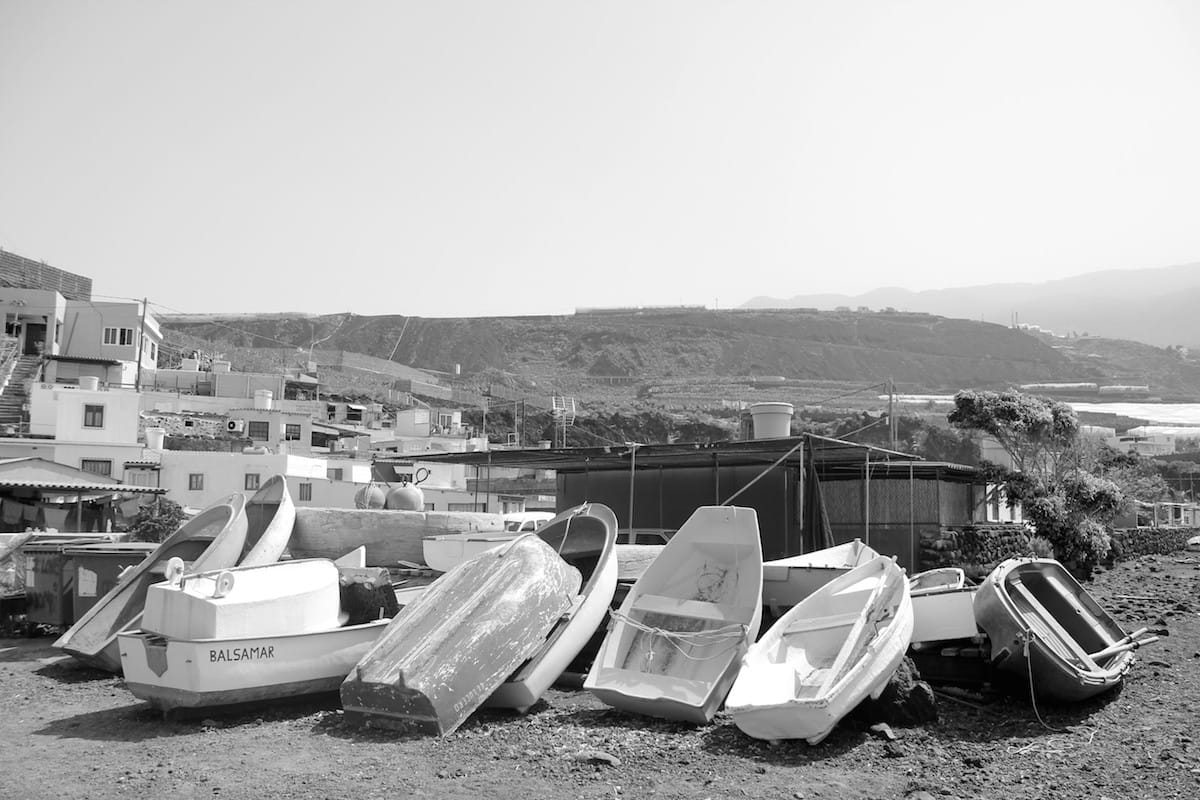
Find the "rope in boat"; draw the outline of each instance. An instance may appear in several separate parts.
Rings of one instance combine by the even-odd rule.
[[[694,661],[707,661],[723,655],[747,639],[749,627],[742,623],[734,623],[711,629],[696,631],[671,631],[646,624],[614,609],[610,609],[610,616],[614,619],[642,632],[662,638],[684,657]],[[693,656],[682,648],[685,643],[692,649],[699,647],[722,646],[717,651],[705,656]]]

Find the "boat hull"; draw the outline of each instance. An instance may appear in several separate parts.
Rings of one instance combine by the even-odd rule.
[[[268,478],[262,485],[246,502],[247,536],[239,566],[254,566],[277,562],[287,548],[293,532],[296,514],[296,509],[284,476],[279,473]]]
[[[609,706],[639,714],[702,724],[710,722],[731,686],[742,655],[758,633],[762,612],[761,547],[754,509],[716,506],[699,508],[679,530],[634,585],[609,623],[608,631],[583,686]]]
[[[790,610],[748,651],[725,707],[740,730],[756,739],[805,739],[810,745],[822,742],[839,721],[866,697],[879,697],[903,658],[910,641],[913,619],[908,583],[899,567],[890,558],[878,557],[837,578]]]
[[[1060,563],[1051,559],[1017,559],[1002,561],[982,583],[974,601],[975,622],[989,636],[992,664],[999,670],[1030,680],[1035,695],[1064,703],[1085,700],[1119,686],[1135,659],[1130,649],[1096,662],[1089,654],[1099,652],[1125,638],[1125,632]]]
[[[580,590],[581,576],[534,534],[526,534],[500,550],[486,552],[442,576],[397,616],[380,640],[364,655],[339,688],[346,713],[368,718],[372,724],[416,723],[441,735],[452,733],[515,669],[539,650],[556,621],[571,607]]]
[[[122,670],[117,636],[120,632],[140,627],[147,592],[150,586],[163,580],[165,567],[170,558],[179,557],[197,571],[233,566],[242,554],[247,529],[243,496],[239,493],[222,499],[185,523],[142,562],[125,573],[118,583],[53,644],[87,665],[116,673]]]
[[[834,579],[845,574],[859,564],[867,562],[880,554],[857,539],[851,542],[801,555],[767,561],[763,565],[763,604],[771,608],[781,615],[783,611],[796,605]]]
[[[373,566],[391,566],[403,563],[418,564],[423,562],[423,537],[451,534],[503,533],[502,515],[483,513],[301,507],[297,507],[294,528],[289,547],[294,558],[322,558],[335,559],[360,546],[366,548],[366,563]]]
[[[165,712],[181,708],[204,708],[247,704],[337,691],[346,675],[386,628],[391,620],[381,620],[368,623],[296,635],[224,639],[192,640],[168,639],[142,630],[119,634],[120,651],[126,686],[138,698]]]
[[[616,553],[617,520],[611,509],[602,505],[589,503],[570,509],[539,528],[535,534],[558,552],[567,562],[581,571],[583,584],[572,608],[557,621],[539,650],[500,685],[485,702],[485,706],[509,708],[524,712],[538,700],[582,650],[605,619],[616,588],[618,568]]]

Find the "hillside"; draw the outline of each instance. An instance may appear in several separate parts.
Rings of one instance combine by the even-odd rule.
[[[649,312],[617,311],[550,317],[441,319],[395,316],[264,317],[260,318],[163,320],[164,331],[184,342],[203,342],[215,348],[274,348],[293,344],[301,361],[311,346],[365,353],[440,374],[445,380],[482,388],[499,383],[529,395],[572,394],[618,401],[657,396],[702,400],[787,399],[800,402],[837,393],[837,389],[895,380],[899,392],[942,393],[966,387],[1000,388],[1027,383],[1076,381],[1149,384],[1154,391],[1182,399],[1200,397],[1200,365],[1175,351],[1096,338],[1066,340],[1032,335],[1001,325],[915,313],[794,310],[712,310],[688,308]]]
[[[1153,269],[1104,271],[1040,283],[1001,283],[915,292],[890,286],[854,296],[834,294],[798,295],[787,298],[759,296],[744,303],[743,308],[813,308],[824,309],[869,307],[875,309],[890,308],[1009,324],[1014,318],[1021,323],[1032,324],[1063,334],[1073,333],[1139,341],[1162,347],[1176,344],[1200,350],[1200,318],[1194,312],[1200,300],[1200,263]]]

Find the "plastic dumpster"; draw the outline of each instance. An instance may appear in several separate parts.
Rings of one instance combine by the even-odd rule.
[[[72,597],[73,615],[76,620],[80,618],[103,597],[116,586],[123,571],[140,563],[160,545],[152,543],[132,542],[105,543],[76,546],[64,550],[64,555],[72,559],[74,566],[74,576]]]
[[[74,621],[73,603],[74,563],[72,558],[64,550],[77,548],[82,541],[77,537],[69,539],[43,539],[26,543],[21,549],[25,559],[25,580],[26,614],[27,622],[69,627]],[[103,537],[83,540],[87,543],[104,542]]]

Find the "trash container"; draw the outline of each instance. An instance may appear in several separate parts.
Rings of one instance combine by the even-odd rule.
[[[21,549],[25,559],[25,579],[26,617],[28,622],[66,627],[74,623],[73,603],[74,561],[64,551],[81,545],[80,537],[66,539],[42,539],[26,543]],[[82,540],[88,544],[105,541],[102,537]]]
[[[72,601],[74,619],[78,620],[103,597],[116,586],[124,570],[140,563],[160,545],[152,543],[123,542],[80,545],[64,550],[64,555],[73,561],[75,571],[73,584]]]

